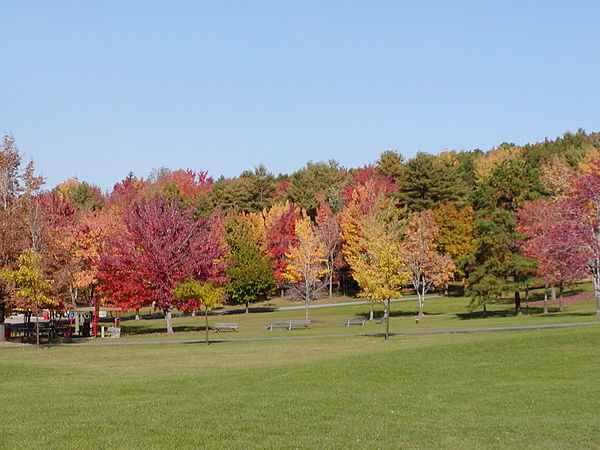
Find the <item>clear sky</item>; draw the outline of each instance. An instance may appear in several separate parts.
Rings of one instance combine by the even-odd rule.
[[[376,161],[381,152],[392,148],[409,157],[420,151],[435,153],[448,149],[488,149],[505,141],[521,144],[555,137],[568,130],[600,131],[600,36],[597,25],[600,1],[565,1],[293,1],[50,1],[4,0],[0,14],[0,132],[13,134],[25,158],[33,158],[51,186],[73,175],[107,189],[131,171],[143,177],[156,167],[203,169],[214,175],[234,176],[263,162],[273,173],[290,172],[303,166],[307,160],[337,159],[343,166],[354,167]]]

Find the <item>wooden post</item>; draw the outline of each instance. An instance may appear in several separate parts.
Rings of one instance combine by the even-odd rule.
[[[93,334],[94,338],[98,337],[98,328],[99,308],[99,302],[97,298],[93,298],[94,310],[94,315],[92,320],[93,322]]]
[[[205,341],[207,345],[209,344],[208,335],[208,310],[205,305]]]

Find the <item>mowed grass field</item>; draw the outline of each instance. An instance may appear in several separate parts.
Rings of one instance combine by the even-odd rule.
[[[600,324],[581,328],[451,335],[395,336],[386,342],[376,337],[343,337],[319,339],[188,344],[134,345],[103,347],[0,348],[0,448],[432,448],[600,448]]]
[[[488,314],[484,317],[481,311],[468,312],[469,299],[465,297],[434,297],[425,299],[425,317],[416,322],[417,304],[416,300],[392,302],[390,332],[399,332],[527,325],[536,325],[600,320],[595,314],[595,300],[590,299],[565,304],[565,311],[560,313],[557,305],[549,306],[549,314],[542,314],[542,305],[531,306],[527,312],[523,301],[523,315],[515,317],[512,299],[503,299],[488,306]],[[352,318],[368,318],[370,305],[356,305],[322,308],[311,308],[308,313],[312,323],[310,328],[306,329],[301,328],[290,331],[283,329],[267,330],[268,322],[292,319],[304,319],[304,309],[263,313],[235,314],[209,316],[209,329],[217,322],[236,322],[239,326],[239,331],[216,333],[211,328],[210,339],[332,335],[355,333],[380,333],[384,331],[384,325],[368,321],[365,326],[344,327],[345,320]],[[175,334],[165,335],[165,319],[137,320],[122,321],[122,341],[204,339],[204,316],[187,316],[173,318]],[[568,290],[565,295],[574,295],[591,290],[591,285],[581,285],[574,289]],[[374,308],[376,318],[382,316],[382,305],[376,304]],[[279,302],[280,306],[300,305],[296,302]],[[539,292],[532,292],[533,301],[541,298]]]
[[[210,339],[303,336],[307,339],[174,344],[170,339],[204,339],[204,317],[174,318],[175,335],[164,334],[164,319],[123,321],[123,337],[118,341],[104,338],[94,342],[165,341],[161,344],[75,347],[0,347],[0,448],[479,448],[600,448],[600,324],[577,328],[434,335],[397,335],[386,342],[379,336],[345,336],[318,338],[314,336],[383,332],[383,326],[375,323],[347,328],[343,324],[346,318],[368,317],[369,305],[310,309],[311,329],[266,331],[269,321],[304,318],[304,310],[218,316],[210,317],[210,322],[238,322],[239,333],[210,333]],[[530,307],[529,313],[515,318],[509,298],[490,305],[488,317],[467,311],[468,298],[445,297],[426,299],[426,317],[415,323],[416,301],[393,303],[391,325],[392,332],[599,321],[593,299],[567,303],[563,313],[551,305],[549,314],[541,314],[541,306]],[[580,286],[566,295],[587,291],[590,286]],[[376,306],[376,316],[381,314],[381,306]]]

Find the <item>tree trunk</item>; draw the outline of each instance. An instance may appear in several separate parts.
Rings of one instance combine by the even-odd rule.
[[[329,298],[332,298],[332,288],[333,272],[333,268],[332,268],[329,275]]]
[[[5,337],[5,321],[4,317],[5,315],[5,303],[2,301],[0,301],[0,342],[4,342],[6,340]]]
[[[527,315],[529,315],[530,314],[529,309],[529,301],[528,303],[529,297],[529,285],[525,286],[525,299]]]
[[[40,344],[40,340],[39,325],[39,311],[37,307],[35,308],[36,320],[36,344],[39,348]]]
[[[596,315],[600,315],[600,262],[597,258],[594,261],[594,267],[592,267],[593,278],[595,295],[596,299]]]
[[[172,323],[172,314],[170,309],[166,309],[168,310],[164,310],[165,317],[166,321],[166,326],[167,334],[172,334],[174,333]]]
[[[390,300],[388,299],[384,301],[384,307],[385,311],[386,321],[385,326],[386,324],[385,335],[385,340],[387,340],[389,336],[389,325],[390,317],[389,310]]]
[[[548,288],[548,282],[545,283],[544,292],[543,310],[543,314],[547,314],[548,312],[547,306]]]
[[[522,314],[521,307],[521,302],[520,291],[515,291],[514,295],[515,307],[515,315],[520,315]]]
[[[560,312],[564,312],[563,298],[564,288],[564,284],[565,283],[561,282],[559,284],[559,310]]]
[[[207,345],[209,344],[208,333],[209,328],[208,325],[208,310],[205,306],[205,341]]]
[[[307,280],[305,282],[305,320],[308,320],[309,318],[308,304],[310,299],[310,291]]]
[[[93,326],[93,330],[94,338],[98,338],[98,331],[99,311],[99,302],[98,298],[94,298],[92,294],[93,301],[94,307]],[[93,294],[93,285],[92,287],[92,292]]]
[[[556,302],[556,289],[554,285],[551,288],[551,300],[553,304]]]
[[[245,313],[248,314],[249,312],[249,301],[246,301],[245,304]]]
[[[419,309],[418,316],[421,317],[424,315],[424,298],[425,292],[425,288],[424,284],[421,290],[422,291],[417,291],[418,295]]]
[[[369,321],[371,321],[373,320],[374,312],[374,302],[372,301],[370,301],[370,306]]]
[[[138,309],[136,309],[135,320],[140,320],[140,310]]]

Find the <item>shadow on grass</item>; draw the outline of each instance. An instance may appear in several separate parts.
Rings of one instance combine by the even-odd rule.
[[[416,316],[416,311],[391,311],[389,316],[393,318],[396,317],[412,317]],[[369,319],[370,313],[368,312],[363,312],[361,313],[355,314],[355,318]],[[375,321],[383,318],[383,311],[374,311],[373,317]]]
[[[563,294],[564,298],[582,294],[586,292],[585,290],[580,288],[575,287],[573,288],[566,288]],[[528,300],[529,302],[544,301],[544,294],[543,289],[540,291],[530,292]],[[496,301],[497,304],[514,304],[514,296],[510,296],[508,297],[504,297],[497,300]],[[525,306],[525,295],[521,290],[521,302],[523,309]],[[550,289],[548,289],[548,301],[550,301]],[[556,289],[556,294],[558,297],[558,289]]]
[[[166,328],[157,328],[138,326],[127,326],[122,329],[122,333],[128,335],[138,335],[155,334],[159,334],[166,333]],[[202,332],[206,331],[204,326],[176,325],[174,324],[173,329],[174,333],[181,332]]]
[[[515,317],[515,313],[514,308],[504,310],[488,311],[485,313],[482,311],[478,311],[459,313],[454,314],[459,320],[466,320],[488,318],[511,317]],[[522,315],[541,316],[548,317],[559,313],[561,317],[588,317],[594,315],[593,313],[573,312],[560,312],[558,307],[548,307],[548,315],[543,315],[543,307],[531,307],[527,308],[523,305],[522,310]]]

